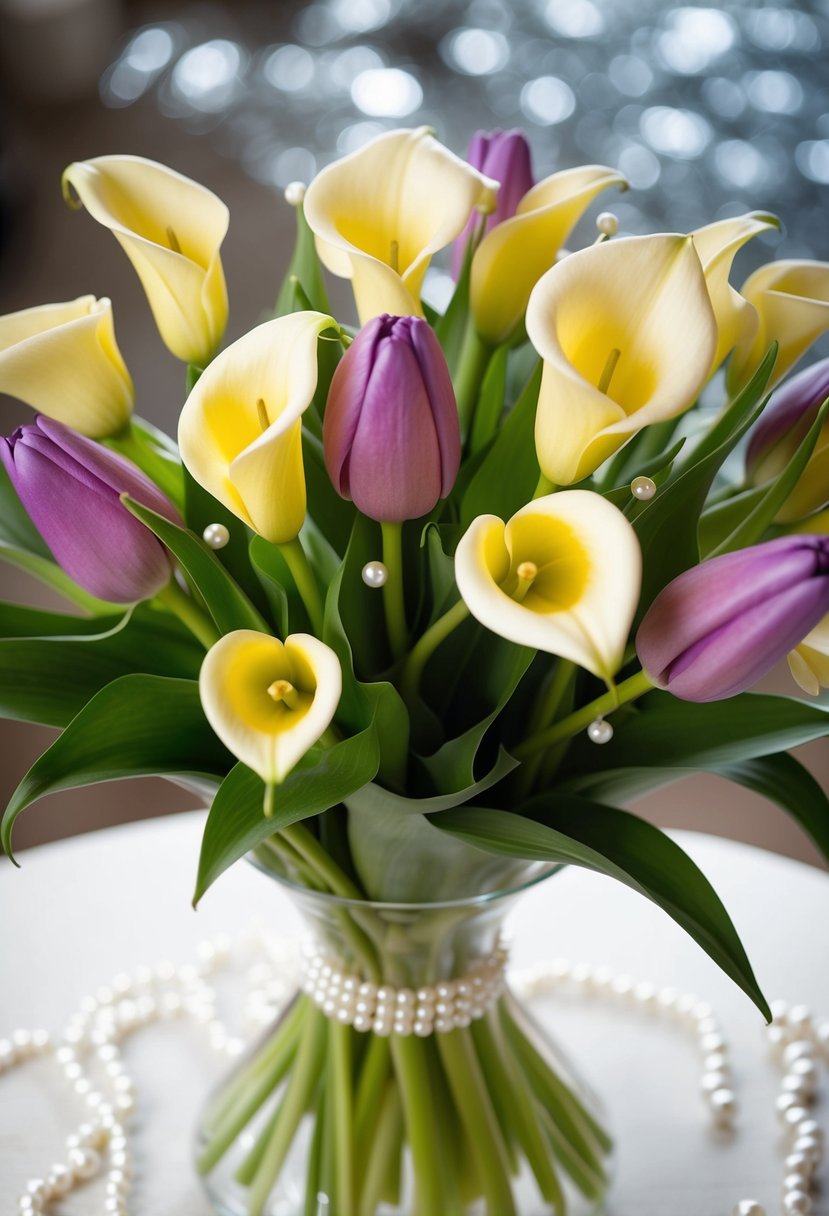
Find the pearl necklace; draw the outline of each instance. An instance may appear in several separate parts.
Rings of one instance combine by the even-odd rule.
[[[234,945],[224,936],[198,946],[196,962],[177,967],[168,962],[115,976],[111,984],[86,997],[57,1040],[42,1030],[19,1030],[0,1042],[0,1074],[37,1057],[51,1056],[86,1109],[86,1117],[66,1139],[66,1157],[26,1184],[17,1204],[18,1216],[39,1216],[106,1168],[105,1216],[128,1216],[128,1200],[134,1168],[126,1130],[135,1105],[136,1086],[124,1068],[119,1044],[129,1035],[157,1021],[189,1017],[203,1028],[210,1046],[225,1057],[236,1058],[245,1050],[246,1039],[272,1022],[301,977],[299,946],[293,941],[274,942],[254,928]],[[588,964],[556,960],[509,972],[510,986],[528,1000],[563,988],[581,997],[604,997],[654,1015],[671,1018],[691,1032],[702,1058],[701,1094],[715,1125],[731,1128],[739,1110],[732,1083],[727,1042],[711,1005],[695,996]],[[812,1179],[824,1156],[825,1134],[810,1110],[816,1096],[820,1061],[829,1062],[829,1020],[817,1021],[806,1006],[772,1002],[773,1023],[764,1031],[772,1056],[784,1072],[775,1106],[787,1139],[781,1209],[785,1216],[810,1216]],[[243,1015],[249,1035],[233,1036],[216,1015],[216,992],[208,980],[242,950],[254,956],[247,975],[248,991]],[[748,1197],[735,1204],[731,1216],[766,1216],[766,1207]],[[504,961],[500,952],[488,962],[499,977]]]

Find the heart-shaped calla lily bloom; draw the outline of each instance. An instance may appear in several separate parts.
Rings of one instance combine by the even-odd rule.
[[[254,630],[238,630],[225,635],[208,651],[200,670],[199,689],[204,712],[213,730],[232,753],[261,777],[268,787],[282,782],[310,748],[320,740],[332,721],[340,699],[342,683],[341,665],[334,651],[310,634],[293,634],[282,641]]]
[[[315,234],[320,258],[332,273],[351,280],[361,325],[378,315],[422,315],[420,292],[431,257],[461,234],[474,208],[487,212],[493,209],[498,185],[441,145],[427,126],[415,129],[394,130],[378,136],[361,148],[322,170],[309,186],[304,199],[305,218]]]
[[[573,489],[538,498],[519,510],[506,524],[495,515],[477,516],[460,541],[455,556],[455,575],[460,594],[474,617],[489,630],[520,645],[528,646],[571,660],[608,682],[620,667],[639,596],[641,579],[641,551],[633,528],[621,511],[597,493]]]
[[[306,492],[301,441],[302,415],[314,396],[318,380],[317,341],[320,332],[337,324],[327,315],[306,311],[286,315],[258,326],[220,353],[202,374],[187,399],[180,416],[178,438],[182,461],[198,483],[255,531],[273,543],[282,544],[296,538],[306,516]]]
[[[657,235],[618,239],[571,254],[544,275],[533,290],[526,314],[527,335],[544,362],[535,426],[536,449],[542,473],[554,484],[572,484],[585,478],[644,426],[675,417],[692,405],[709,374],[717,346],[717,326],[700,260],[690,236]]]

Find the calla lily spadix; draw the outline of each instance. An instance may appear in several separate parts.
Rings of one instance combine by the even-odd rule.
[[[780,227],[779,220],[771,214],[752,212],[743,215],[715,222],[692,232],[695,247],[700,258],[718,326],[718,343],[711,370],[712,374],[719,367],[730,352],[740,341],[752,339],[759,324],[756,308],[729,284],[729,276],[734,257],[749,240],[763,232]]]
[[[717,348],[717,325],[701,263],[690,236],[657,235],[613,240],[569,255],[541,278],[531,294],[526,317],[527,336],[544,362],[535,427],[536,450],[543,475],[555,484],[571,484],[588,476],[642,427],[674,417],[690,407],[707,378]]]
[[[142,283],[162,339],[175,357],[201,367],[207,364],[221,342],[227,321],[228,299],[219,249],[228,229],[229,213],[225,204],[208,189],[165,166],[137,156],[113,155],[72,163],[63,174],[63,190],[68,202],[74,202],[73,193],[92,217],[112,232],[132,263]]]
[[[829,262],[782,260],[762,266],[748,278],[741,288],[741,293],[758,312],[758,325],[753,335],[745,338],[734,351],[727,372],[727,387],[732,396],[743,386],[756,369],[772,342],[778,342],[778,353],[769,387],[777,384],[815,341],[829,329]]]
[[[515,214],[487,233],[473,256],[470,286],[470,305],[476,329],[488,343],[495,345],[507,339],[523,316],[532,289],[542,274],[549,269],[572,229],[591,202],[604,190],[613,185],[627,188],[626,180],[618,171],[602,166],[591,165],[558,172],[533,186],[518,203]]]
[[[437,141],[429,127],[383,133],[353,153],[322,170],[308,187],[304,201],[305,218],[316,236],[319,257],[332,273],[351,280],[361,324],[384,312],[394,315],[422,315],[419,293],[432,256],[453,241],[464,228],[473,209],[492,210],[499,183],[484,176]]]
[[[519,510],[506,524],[495,515],[478,516],[463,536],[456,550],[455,573],[459,592],[474,618],[493,632],[512,641],[574,661],[608,683],[619,669],[639,596],[641,577],[641,552],[634,530],[620,510],[596,493],[572,489],[536,499]]]
[[[104,438],[118,433],[129,423],[134,401],[133,384],[116,342],[110,300],[87,295],[72,301],[38,306],[0,317],[0,391],[18,398],[40,412],[91,438]]]
[[[803,691],[810,695],[817,696],[822,688],[829,688],[829,614],[788,654],[788,665],[794,679]]]
[[[324,734],[334,717],[341,696],[342,674],[338,658],[329,647],[311,635],[298,633],[287,637],[285,642],[254,630],[238,630],[225,635],[208,651],[200,670],[199,689],[202,707],[213,730],[233,754],[261,777],[268,786],[281,783],[305,754]]]
[[[197,482],[254,530],[274,543],[282,544],[296,537],[305,519],[306,495],[301,443],[301,419],[317,387],[317,339],[321,332],[336,325],[328,315],[307,311],[287,315],[258,326],[223,351],[206,369],[189,395],[180,416],[178,438],[183,462]]]

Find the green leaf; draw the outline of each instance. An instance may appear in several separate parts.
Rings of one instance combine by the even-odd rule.
[[[306,611],[297,592],[286,562],[278,548],[260,536],[252,536],[250,543],[250,553],[251,563],[264,588],[278,635],[283,639],[291,632],[291,620],[302,620],[304,630],[309,624]]]
[[[0,548],[16,550],[35,555],[48,561],[52,561],[52,554],[27,513],[13,485],[4,465],[0,462]]]
[[[657,486],[663,485],[670,475],[677,456],[684,446],[686,441],[684,437],[676,442],[668,451],[661,453],[656,457],[637,466],[638,471],[634,476],[647,476],[652,478]],[[600,490],[604,497],[620,508],[627,506],[633,501],[630,488],[630,480],[624,484],[607,490]]]
[[[726,408],[688,454],[686,464],[689,467],[698,463],[721,447],[737,430],[741,430],[746,417],[760,400],[771,376],[776,361],[778,349],[778,344],[774,341],[752,377],[735,399]]]
[[[829,799],[826,792],[808,770],[787,752],[734,762],[712,770],[722,776],[755,792],[777,804],[795,820],[820,850],[825,858],[829,861]]]
[[[443,350],[453,379],[457,373],[460,355],[469,318],[469,298],[471,263],[473,250],[471,240],[466,249],[462,268],[455,290],[444,314],[435,322],[434,329]]]
[[[460,788],[443,790],[439,794],[422,797],[408,797],[393,792],[373,783],[367,785],[348,798],[349,807],[375,810],[379,813],[429,815],[465,803],[495,785],[517,767],[518,763],[504,748],[500,748],[495,762],[489,771],[480,779]]]
[[[315,523],[335,551],[342,557],[347,548],[357,513],[353,503],[341,498],[334,489],[326,468],[322,443],[316,437],[303,430],[302,442],[309,511]]]
[[[659,469],[669,464],[669,447],[671,452],[684,444],[684,438],[671,446],[671,441],[681,420],[682,415],[645,427],[631,438],[599,471],[597,477],[602,493],[613,487],[628,485],[636,475],[651,475],[649,468]]]
[[[56,591],[69,601],[92,615],[113,613],[119,606],[99,599],[78,586],[52,559],[0,544],[0,560],[28,573]]]
[[[470,443],[470,451],[477,452],[484,448],[496,434],[504,407],[507,381],[507,365],[509,350],[508,345],[500,345],[494,352],[487,366],[474,415]]]
[[[65,726],[98,691],[121,675],[136,672],[196,679],[205,651],[174,617],[142,605],[132,613],[89,620],[10,605],[0,606],[0,716],[54,726]]]
[[[486,808],[462,808],[442,812],[431,820],[442,830],[488,852],[530,860],[569,863],[615,878],[648,898],[669,914],[746,993],[770,1022],[771,1014],[736,931],[716,892],[692,860],[663,832],[630,813],[578,798],[542,795],[522,806],[520,814]]]
[[[223,776],[235,761],[208,725],[201,706],[197,681],[152,675],[134,674],[120,677],[99,691],[68,725],[54,743],[38,759],[16,789],[3,817],[0,838],[7,855],[12,856],[11,840],[14,823],[21,812],[42,796],[61,790],[122,778],[160,774],[201,777]]]
[[[152,531],[174,554],[197,588],[219,631],[224,634],[237,629],[251,629],[269,633],[270,629],[257,610],[212,551],[203,541],[192,532],[178,526],[159,514],[124,495],[122,500],[127,508]]]
[[[195,905],[212,884],[228,867],[281,828],[334,807],[375,777],[379,762],[379,748],[374,725],[328,749],[315,747],[275,791],[273,816],[267,819],[263,813],[264,784],[259,777],[243,765],[237,764],[223,782],[213,801],[204,830],[194,900]]]
[[[213,523],[223,524],[228,529],[229,541],[223,548],[211,552],[260,611],[266,610],[267,602],[260,585],[252,570],[248,549],[252,532],[246,525],[198,483],[184,466],[185,502],[185,520],[188,527],[200,539],[206,526]]]
[[[706,557],[740,525],[763,499],[769,487],[764,485],[729,494],[706,509],[700,519],[699,532],[700,552]]]
[[[506,521],[522,506],[532,499],[539,479],[539,468],[536,455],[534,433],[536,409],[541,379],[542,367],[540,359],[523,392],[501,426],[496,437],[466,491],[461,506],[461,520],[465,528],[480,514],[493,513]]]
[[[291,259],[280,289],[275,309],[275,315],[280,316],[297,310],[293,305],[294,289],[292,280],[297,279],[312,309],[327,314],[330,310],[325,284],[313,234],[305,218],[303,205],[298,205],[295,209],[297,227],[295,244]]]

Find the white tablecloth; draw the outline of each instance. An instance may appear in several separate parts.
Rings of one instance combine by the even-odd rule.
[[[779,1075],[767,1065],[760,1014],[665,914],[618,883],[572,868],[527,893],[513,915],[515,963],[560,956],[592,962],[695,992],[716,1007],[732,1045],[741,1113],[735,1137],[713,1132],[698,1092],[699,1060],[686,1031],[633,1010],[561,996],[538,1003],[541,1014],[608,1102],[620,1152],[608,1216],[728,1216],[735,1201],[750,1194],[778,1212],[782,1173],[781,1138],[772,1110]],[[198,941],[222,931],[242,931],[255,916],[277,931],[293,932],[298,925],[291,908],[275,885],[243,862],[221,878],[195,914],[189,905],[203,815],[192,813],[107,830],[24,852],[22,871],[0,867],[0,1036],[20,1026],[60,1030],[84,994],[143,963],[192,961]],[[807,866],[746,846],[692,833],[675,836],[711,879],[732,915],[767,995],[807,1003],[829,1016],[829,877]],[[210,1210],[190,1169],[190,1140],[194,1114],[220,1064],[188,1023],[168,1023],[141,1031],[125,1048],[128,1065],[138,1085],[138,1108],[133,1127],[138,1170],[131,1210],[135,1216],[208,1216]],[[13,1215],[17,1191],[62,1153],[62,1138],[81,1113],[51,1061],[38,1061],[0,1078],[0,1213]],[[60,1207],[61,1216],[95,1216],[102,1211],[102,1184],[95,1182]],[[829,1216],[827,1176],[814,1216]]]

